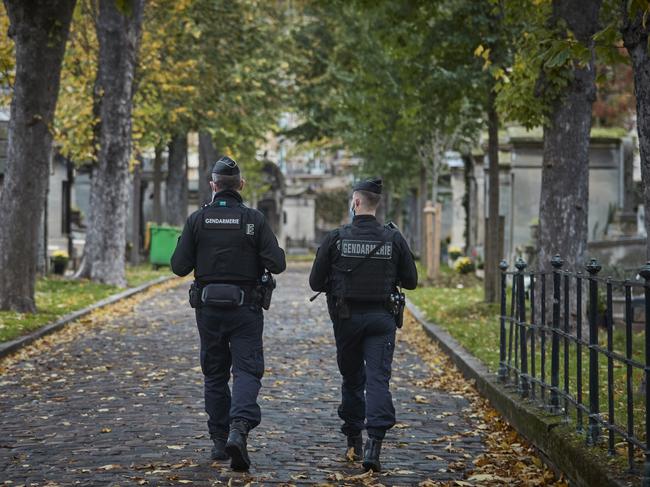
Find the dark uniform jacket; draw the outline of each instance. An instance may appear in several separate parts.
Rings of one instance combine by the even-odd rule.
[[[279,246],[276,238],[261,212],[245,206],[239,193],[230,189],[215,194],[212,203],[196,211],[189,216],[171,259],[172,272],[180,276],[185,276],[193,270],[195,279],[201,284],[216,282],[254,285],[266,269],[275,274],[283,272],[286,267],[285,253]]]
[[[361,243],[360,249],[366,253],[373,246],[364,242],[376,242],[389,238],[391,244],[390,255],[382,250],[376,253],[377,263],[382,262],[381,257],[390,258],[390,264],[385,267],[386,271],[392,274],[385,277],[392,282],[386,284],[391,287],[398,286],[413,290],[417,285],[417,271],[412,254],[403,236],[396,230],[389,231],[371,215],[356,215],[353,220],[352,225],[344,232]],[[340,260],[342,246],[340,242],[342,229],[337,229],[326,235],[317,253],[310,275],[309,282],[312,289],[318,292],[322,291],[331,293],[336,286],[332,281],[336,279],[335,267]],[[368,280],[373,268],[371,264],[367,264],[355,271],[355,281],[361,281],[361,285],[355,285],[355,288],[362,288],[364,278]],[[362,260],[355,255],[357,261]],[[345,241],[343,248],[345,252]]]

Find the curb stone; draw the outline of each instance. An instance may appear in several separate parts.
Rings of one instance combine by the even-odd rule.
[[[612,478],[605,461],[592,451],[579,445],[580,440],[573,433],[573,428],[568,427],[561,417],[541,413],[533,403],[506,390],[498,383],[496,374],[488,371],[487,367],[469,352],[445,330],[427,320],[421,310],[407,298],[407,309],[424,330],[440,347],[467,379],[473,380],[478,391],[507,421],[513,428],[533,445],[553,470],[564,474],[572,486],[591,487],[627,487],[640,484],[639,477],[630,477],[623,480]]]
[[[75,311],[62,317],[55,321],[40,328],[29,334],[25,335],[4,343],[0,344],[0,359],[4,358],[38,339],[43,337],[62,328],[69,323],[77,320],[89,314],[94,311],[144,291],[151,287],[171,280],[177,277],[173,275],[168,276],[163,276],[140,285],[136,287],[127,289],[90,305],[88,307]]]

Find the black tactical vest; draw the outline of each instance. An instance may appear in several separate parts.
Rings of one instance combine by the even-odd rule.
[[[202,209],[196,221],[195,232],[197,247],[196,279],[203,282],[246,282],[251,284],[255,283],[262,273],[258,260],[257,242],[259,230],[251,217],[251,212],[243,205],[225,206],[225,202],[220,201],[211,204]]]
[[[393,255],[395,231],[386,227],[382,227],[372,236],[365,235],[356,237],[353,225],[347,225],[340,228],[332,268],[330,293],[334,296],[359,301],[385,301],[395,289],[397,278],[397,266],[398,256]],[[382,241],[386,241],[371,257],[366,258]]]

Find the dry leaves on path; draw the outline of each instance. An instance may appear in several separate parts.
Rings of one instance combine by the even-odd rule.
[[[162,292],[178,286],[184,281],[180,279],[174,279],[155,285],[140,293],[93,311],[89,314],[70,323],[61,329],[43,337],[20,349],[16,352],[0,360],[0,376],[16,363],[27,360],[39,355],[52,347],[71,342],[89,329],[97,325],[131,313],[138,304],[149,299]]]
[[[499,414],[477,391],[472,383],[464,378],[460,372],[440,348],[425,332],[410,314],[406,318],[400,337],[413,348],[430,368],[431,375],[421,387],[441,390],[454,395],[463,395],[472,405],[463,412],[475,428],[475,433],[480,434],[487,447],[486,453],[474,459],[465,480],[440,482],[429,480],[420,483],[420,487],[439,486],[464,486],[468,485],[493,486],[545,486],[568,487],[568,483],[562,479],[558,479],[542,461],[535,451]]]

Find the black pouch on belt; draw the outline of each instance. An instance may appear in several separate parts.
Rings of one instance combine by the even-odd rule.
[[[244,301],[244,291],[238,286],[230,284],[221,284],[215,283],[206,285],[202,291],[201,300],[204,306],[211,306],[221,308],[234,308],[242,305]]]

